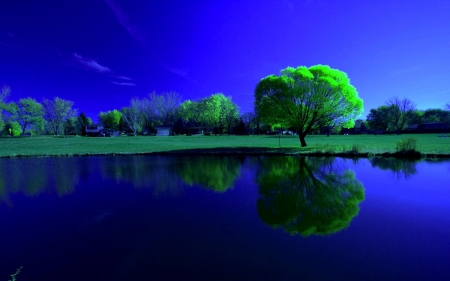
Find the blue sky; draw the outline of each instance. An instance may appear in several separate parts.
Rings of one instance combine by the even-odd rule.
[[[1,0],[0,5],[0,85],[7,84],[12,90],[10,101],[30,96],[39,101],[57,96],[74,101],[76,107],[95,120],[98,112],[121,108],[127,105],[132,97],[143,97],[152,92],[177,91],[185,99],[198,99],[220,92],[231,97],[240,107],[242,113],[252,110],[254,88],[260,79],[290,66],[325,64],[346,72],[364,102],[364,118],[370,109],[383,105],[388,98],[396,96],[413,100],[419,109],[442,108],[450,99],[450,1],[441,0],[421,1],[368,0],[364,1],[340,0],[235,0],[146,1],[104,0],[70,0],[64,1],[36,0]]]

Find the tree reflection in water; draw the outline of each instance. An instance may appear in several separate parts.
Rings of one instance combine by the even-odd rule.
[[[78,158],[32,158],[28,159],[3,159],[0,162],[0,203],[2,202],[9,206],[13,206],[9,196],[20,193],[26,196],[33,197],[45,192],[48,193],[56,193],[60,198],[75,191],[75,187],[79,182],[79,167],[81,166]]]
[[[356,179],[353,171],[340,168],[334,158],[277,157],[261,157],[256,180],[259,187],[259,198],[257,204],[258,214],[263,221],[274,228],[280,227],[291,234],[299,234],[305,237],[312,235],[329,235],[348,227],[351,221],[359,212],[359,205],[364,198],[364,189],[362,183]]]
[[[210,189],[218,193],[222,193],[229,189],[234,187],[234,183],[237,177],[239,176],[242,164],[244,159],[233,157],[200,156],[202,157],[181,158],[185,161],[179,161],[175,169],[177,174],[183,182],[189,185],[199,185],[207,189]]]
[[[411,176],[416,174],[417,172],[416,164],[420,161],[417,160],[405,159],[390,158],[380,157],[374,157],[369,160],[372,166],[373,167],[377,167],[383,170],[391,170],[398,178],[402,176],[407,179]]]

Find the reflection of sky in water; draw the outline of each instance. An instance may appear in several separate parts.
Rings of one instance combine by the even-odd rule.
[[[99,280],[103,274],[115,276],[116,280],[140,280],[168,278],[180,280],[196,273],[197,280],[298,280],[299,275],[306,280],[442,280],[450,274],[447,263],[450,258],[450,227],[450,188],[444,183],[449,181],[449,163],[433,164],[421,162],[416,165],[416,173],[405,179],[388,170],[374,169],[368,160],[359,160],[355,166],[351,160],[337,160],[335,166],[353,168],[359,181],[364,185],[365,198],[349,227],[331,236],[311,236],[305,239],[300,236],[292,236],[280,229],[273,229],[261,221],[256,210],[256,203],[259,197],[255,178],[258,162],[256,158],[213,164],[228,170],[234,187],[222,192],[202,188],[200,184],[185,185],[178,176],[191,171],[187,166],[206,162],[177,158],[140,157],[96,157],[29,159],[0,159],[1,176],[5,183],[9,204],[0,203],[0,260],[0,280],[7,280],[19,266],[24,266],[17,280],[86,280],[86,275]],[[176,179],[182,191],[176,192],[151,183],[152,175],[162,174]],[[32,198],[27,191],[25,181],[36,175],[42,175],[46,170],[45,183]],[[62,189],[54,185],[60,182],[71,182],[73,178],[75,184]],[[16,163],[24,163],[25,170],[11,171],[20,167]],[[162,169],[154,159],[164,160]],[[239,173],[235,173],[234,164],[240,167]],[[138,178],[143,182],[132,182]]]

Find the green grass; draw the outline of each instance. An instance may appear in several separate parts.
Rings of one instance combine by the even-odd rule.
[[[300,148],[299,140],[297,136],[247,136],[182,136],[160,137],[155,136],[147,137],[124,137],[110,138],[72,137],[39,136],[23,138],[0,138],[0,157],[81,155],[100,154],[128,154],[179,151],[206,149],[212,152],[226,151],[231,152],[253,152],[324,153],[334,154],[339,153],[366,153],[373,154],[392,153],[396,152],[396,146],[399,141],[409,138],[417,139],[417,150],[423,154],[431,154],[450,155],[450,137],[440,137],[436,134],[419,134],[415,135],[353,135],[343,136],[339,135],[325,136],[306,136],[308,147]]]

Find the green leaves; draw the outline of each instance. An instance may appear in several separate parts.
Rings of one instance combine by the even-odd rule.
[[[363,101],[358,96],[356,89],[351,85],[346,73],[323,65],[316,65],[309,68],[302,66],[295,68],[289,67],[282,70],[280,76],[271,75],[264,78],[257,84],[255,91],[255,100],[256,110],[263,122],[272,123],[279,123],[289,127],[294,127],[299,133],[300,142],[302,146],[307,146],[304,137],[311,132],[324,126],[330,126],[330,124],[350,126],[355,118],[363,111]]]
[[[119,129],[120,120],[122,116],[121,112],[115,109],[114,110],[105,112],[100,112],[99,115],[99,119],[103,126],[107,129],[113,130],[115,131]]]

